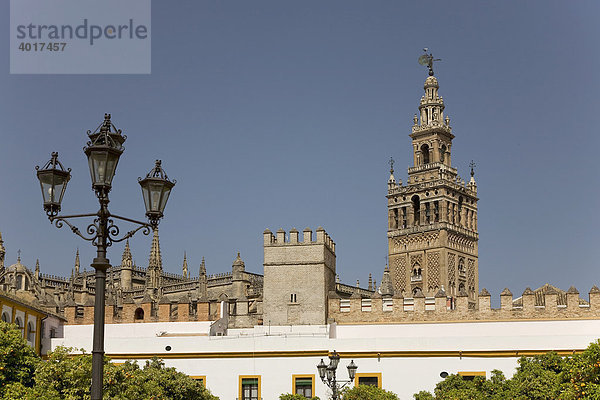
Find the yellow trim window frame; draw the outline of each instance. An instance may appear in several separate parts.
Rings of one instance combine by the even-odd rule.
[[[368,383],[360,383],[362,377],[363,378],[367,378],[362,380],[364,381],[368,380],[370,381],[374,378],[378,379],[377,380],[377,386],[378,388],[382,388],[382,373],[357,373],[355,376],[355,383],[354,381],[355,386],[357,386],[361,384],[370,384]]]
[[[480,376],[484,378],[485,380],[486,376],[486,372],[484,371],[458,371],[457,374],[463,378],[465,380],[473,380],[475,376]]]
[[[297,394],[297,387],[302,385],[308,386],[308,381],[310,378],[311,392],[309,399],[315,396],[315,374],[293,374],[292,377],[292,394]]]
[[[261,400],[261,375],[239,375],[239,400]]]
[[[197,381],[200,381],[205,388],[206,388],[206,376],[202,375],[203,376],[197,375],[193,375],[189,377]]]

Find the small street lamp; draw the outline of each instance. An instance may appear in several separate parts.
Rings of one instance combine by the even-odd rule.
[[[161,166],[160,160],[156,160],[156,165],[147,175],[145,179],[138,179],[141,186],[146,210],[147,223],[112,214],[108,211],[109,195],[119,159],[124,150],[123,144],[126,139],[121,130],[117,129],[111,121],[111,114],[105,114],[103,122],[93,132],[87,131],[89,139],[84,150],[88,160],[92,186],[100,205],[99,211],[95,213],[68,215],[59,215],[61,204],[70,176],[71,169],[65,169],[58,159],[58,152],[53,152],[50,159],[42,168],[36,167],[43,198],[43,207],[51,223],[60,228],[66,223],[73,233],[90,242],[97,248],[97,255],[91,265],[95,270],[94,330],[93,337],[91,400],[101,400],[103,396],[103,374],[106,270],[111,267],[106,255],[107,247],[131,237],[140,230],[147,236],[152,229],[156,229],[163,214],[170,192],[177,181],[170,181]],[[93,222],[87,226],[84,234],[68,220],[82,217],[94,217]],[[115,219],[137,224],[136,228],[119,237],[119,227],[113,223]]]
[[[351,363],[347,366],[349,378],[349,381],[337,380],[336,376],[336,372],[341,356],[334,350],[332,354],[329,357],[330,361],[329,365],[324,363],[323,358],[317,366],[320,378],[332,391],[332,400],[339,400],[340,391],[346,386],[354,380],[357,368],[358,368],[352,359]],[[340,387],[339,383],[343,383]]]

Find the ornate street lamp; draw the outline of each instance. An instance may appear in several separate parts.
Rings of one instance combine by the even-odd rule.
[[[353,360],[351,362],[347,367],[348,371],[349,379],[348,381],[341,381],[336,379],[336,372],[341,356],[334,350],[332,354],[329,357],[330,361],[329,365],[324,363],[323,358],[317,366],[318,372],[321,379],[332,391],[332,400],[339,400],[340,391],[350,383],[354,381],[357,367]],[[342,382],[342,386],[338,384]]]
[[[140,230],[146,235],[156,228],[163,213],[171,190],[177,181],[169,181],[158,160],[155,167],[144,180],[140,181],[146,206],[147,223],[111,214],[108,209],[109,195],[119,159],[124,150],[123,144],[127,138],[112,124],[110,114],[105,114],[103,121],[94,132],[87,131],[89,140],[84,150],[88,160],[92,186],[100,205],[99,211],[94,213],[60,216],[61,204],[70,176],[71,169],[66,170],[58,160],[58,153],[52,152],[52,158],[41,168],[36,168],[42,191],[44,209],[51,223],[60,228],[66,223],[75,234],[92,243],[97,249],[97,255],[91,265],[95,270],[94,332],[93,337],[91,400],[101,400],[103,396],[104,319],[105,315],[105,290],[106,270],[111,267],[106,255],[107,248],[115,242],[120,242],[131,237]],[[87,226],[84,234],[68,220],[83,217],[94,217],[93,222]],[[114,223],[114,218],[139,225],[119,238],[119,228]]]
[[[151,223],[158,224],[158,222],[163,216],[164,209],[172,188],[176,183],[176,181],[171,182],[164,171],[161,166],[161,160],[156,160],[155,167],[148,173],[144,179],[138,178],[139,183],[141,187],[146,211],[146,216]]]
[[[70,168],[66,170],[58,160],[58,152],[52,152],[50,160],[42,168],[36,167],[38,180],[39,178],[43,199],[43,205],[44,209],[49,216],[56,216],[61,209],[61,204],[66,188],[67,184],[70,179]]]

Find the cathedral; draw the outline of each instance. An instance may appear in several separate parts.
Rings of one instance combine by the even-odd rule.
[[[491,307],[491,293],[479,287],[477,208],[477,187],[471,162],[470,179],[466,182],[452,165],[453,134],[438,83],[431,67],[410,133],[414,166],[409,167],[406,183],[396,178],[392,160],[387,186],[388,228],[388,263],[377,286],[370,275],[367,287],[342,283],[336,268],[336,242],[323,228],[263,231],[263,274],[248,272],[239,252],[228,271],[209,274],[203,259],[198,271],[191,270],[184,254],[180,274],[164,271],[158,230],[154,229],[147,266],[135,266],[128,241],[125,245],[120,264],[107,270],[106,311],[107,353],[114,361],[141,360],[156,356],[200,380],[222,398],[241,398],[245,380],[257,386],[259,397],[272,398],[303,385],[303,394],[325,396],[324,389],[315,385],[315,358],[325,357],[336,348],[344,358],[356,358],[359,368],[355,384],[375,384],[408,397],[422,388],[432,388],[446,371],[470,376],[483,375],[498,367],[510,376],[519,356],[542,354],[550,349],[564,355],[583,350],[600,329],[600,290],[594,285],[584,297],[572,286],[566,291],[548,284],[534,290],[528,288],[516,299],[507,287],[500,295],[500,308]],[[89,348],[95,289],[94,272],[82,269],[77,251],[71,276],[62,277],[43,273],[38,261],[33,270],[21,263],[20,255],[15,263],[5,268],[6,251],[0,234],[0,293],[48,313],[64,326],[64,334],[41,339],[46,351],[60,345]],[[398,377],[395,371],[423,371],[419,381],[408,372]],[[285,362],[268,363],[274,356]],[[239,386],[230,384],[239,377]]]

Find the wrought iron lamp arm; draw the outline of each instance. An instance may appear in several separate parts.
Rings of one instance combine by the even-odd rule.
[[[99,223],[100,221],[99,213],[91,213],[87,214],[83,214],[48,216],[50,222],[60,229],[67,223],[72,232],[87,241],[91,241],[95,246],[100,235]],[[108,213],[105,217],[107,222],[106,231],[107,229],[106,245],[109,246],[116,242],[120,242],[130,238],[135,235],[138,231],[142,230],[142,233],[147,236],[150,232],[152,227],[150,224],[128,218],[115,215]],[[86,231],[89,236],[84,235],[79,228],[72,224],[69,219],[81,218],[84,217],[96,217],[93,222],[87,226]],[[125,233],[122,238],[118,238],[120,230],[118,226],[113,223],[113,218],[122,220],[139,225],[138,227]]]

